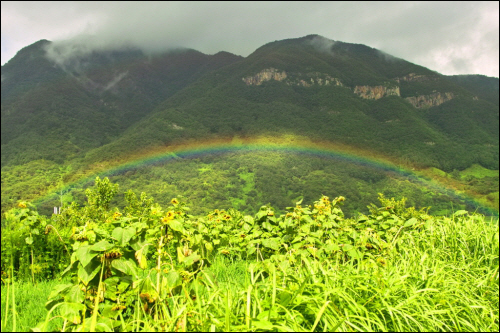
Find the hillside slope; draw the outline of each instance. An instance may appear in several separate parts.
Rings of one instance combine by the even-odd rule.
[[[88,163],[106,159],[108,153],[114,158],[152,146],[168,145],[181,139],[265,135],[289,133],[307,136],[316,140],[337,142],[365,149],[372,149],[409,165],[420,167],[434,166],[445,170],[464,169],[475,163],[498,170],[498,107],[488,99],[483,99],[464,87],[445,76],[363,45],[334,42],[318,36],[308,36],[303,38],[274,42],[261,47],[245,59],[207,74],[163,102],[150,115],[127,130],[119,139],[88,154]]]
[[[241,57],[224,52],[213,55],[206,55],[197,51],[186,49],[151,56],[135,49],[91,53],[84,56],[77,56],[60,63],[46,57],[45,50],[51,47],[51,42],[42,40],[19,51],[15,57],[2,67],[2,76],[1,93],[2,97],[1,112],[2,165],[11,164],[20,164],[39,159],[47,159],[61,163],[82,154],[89,150],[111,142],[127,128],[147,115],[162,101],[168,98],[206,73],[234,62],[239,61]]]
[[[499,145],[498,79],[479,76],[446,76],[364,45],[339,42],[315,35],[267,43],[245,58],[225,52],[209,55],[188,49],[179,49],[157,55],[147,55],[136,49],[94,52],[67,58],[47,57],[46,51],[57,52],[57,46],[45,39],[27,47],[2,67],[1,139],[2,143],[2,209],[18,201],[47,195],[64,183],[72,183],[104,170],[159,151],[165,153],[175,145],[190,144],[194,146],[215,140],[250,140],[261,137],[301,137],[318,144],[334,144],[380,157],[403,169],[412,170],[439,168],[436,174],[444,174],[441,181],[472,196],[488,196],[498,208],[497,176],[464,189],[460,175],[452,179],[445,174],[479,165],[490,170],[498,170]],[[393,196],[395,190],[415,197],[416,202],[426,205],[451,203],[449,197],[438,198],[435,190],[416,192],[415,185],[392,179],[376,170],[365,169],[348,174],[344,165],[330,166],[308,159],[300,169],[295,169],[298,157],[291,157],[287,163],[278,166],[271,157],[262,159],[271,164],[261,167],[260,157],[234,157],[229,164],[219,161],[195,161],[173,177],[174,170],[149,169],[126,180],[131,188],[140,189],[148,185],[148,191],[165,197],[182,193],[205,198],[203,210],[214,203],[234,203],[251,210],[266,202],[285,204],[300,196],[314,197],[336,188],[353,197],[352,207],[359,210],[366,206],[365,198],[379,191]],[[253,160],[252,168],[243,165],[245,160]],[[225,186],[220,189],[216,183],[222,179]],[[204,182],[195,181],[203,176]],[[182,177],[195,178],[184,181]]]

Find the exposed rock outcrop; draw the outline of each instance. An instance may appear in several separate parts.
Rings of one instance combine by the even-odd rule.
[[[442,93],[436,92],[429,95],[423,95],[411,97],[406,97],[405,99],[412,104],[415,108],[427,108],[440,105],[445,102],[454,98],[454,94],[450,92]]]
[[[295,85],[308,87],[315,85],[328,85],[343,86],[342,82],[338,79],[324,73],[315,72],[306,74],[296,73],[287,73],[274,68],[269,68],[263,70],[255,75],[242,78],[246,85],[261,85],[263,82],[273,80],[282,81],[288,85]]]
[[[304,74],[289,75],[286,81],[286,85],[300,85],[305,87],[309,87],[315,85],[321,85],[319,86],[325,85],[344,86],[340,80],[331,76],[327,74],[316,72],[312,72],[314,73],[310,73],[303,75]]]
[[[394,80],[398,82],[398,83],[402,81],[409,82],[420,82],[434,80],[438,78],[435,76],[424,75],[420,75],[415,73],[411,73],[407,75],[402,77],[398,77],[394,79]]]
[[[182,130],[185,128],[174,123],[173,123],[169,126],[172,128],[176,130]]]
[[[390,87],[380,86],[356,86],[354,89],[354,93],[365,99],[379,99],[385,96],[395,95],[396,96],[400,96],[400,91],[399,86]]]
[[[265,69],[253,76],[248,76],[241,79],[247,84],[245,85],[261,85],[262,83],[263,82],[272,80],[281,81],[287,78],[287,75],[285,71],[281,72],[274,68],[268,68],[270,69]]]

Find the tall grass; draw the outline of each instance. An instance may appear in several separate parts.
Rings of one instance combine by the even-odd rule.
[[[1,289],[1,302],[2,314],[1,322],[2,332],[10,332],[14,331],[25,332],[36,326],[40,322],[45,320],[48,312],[44,306],[53,287],[61,282],[54,279],[50,281],[39,282],[35,285],[31,281],[27,282],[18,281],[13,283],[2,284]],[[47,328],[51,331],[62,327],[62,320],[56,317]]]
[[[431,221],[425,232],[414,231],[403,234],[394,245],[392,255],[382,265],[371,259],[356,263],[345,263],[333,260],[320,262],[309,259],[294,267],[279,264],[260,266],[254,262],[238,262],[229,264],[221,259],[213,268],[215,280],[204,293],[198,293],[194,299],[179,297],[169,304],[167,326],[147,320],[139,330],[213,330],[232,331],[251,330],[282,331],[499,331],[499,281],[498,276],[499,254],[498,226],[476,216],[438,219]],[[242,269],[245,265],[246,271],[244,275]]]
[[[232,261],[226,258],[216,257],[207,271],[200,273],[199,278],[205,281],[157,305],[155,316],[147,315],[140,301],[136,303],[133,320],[123,323],[122,329],[129,331],[489,331],[499,332],[499,223],[492,223],[476,216],[431,219],[425,229],[402,233],[394,243],[390,254],[383,262],[370,257],[361,261],[342,262],[339,258],[320,262],[313,259],[304,259],[299,263],[290,263],[287,258],[272,262]],[[15,299],[18,315],[17,329],[25,331],[46,318],[46,312],[42,305],[56,281],[37,284],[16,284]],[[2,286],[2,310],[7,299],[6,286]],[[49,330],[63,327],[56,320],[52,321]],[[2,311],[2,331],[9,331],[13,326],[3,326],[5,313]]]

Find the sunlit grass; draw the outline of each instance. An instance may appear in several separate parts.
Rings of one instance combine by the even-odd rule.
[[[147,315],[140,303],[136,304],[133,319],[123,323],[123,329],[129,331],[383,331],[499,331],[499,325],[499,231],[498,224],[473,216],[433,219],[424,230],[408,232],[401,235],[383,265],[370,257],[360,262],[343,262],[338,259],[317,261],[310,258],[294,264],[287,264],[286,257],[274,262],[257,262],[253,260],[234,260],[221,256],[213,258],[211,267],[202,275],[209,281],[205,284],[170,298],[158,305],[156,317]],[[43,306],[52,286],[60,282],[52,281],[35,284],[27,283],[15,283],[15,302],[17,314],[17,331],[24,331],[45,320],[47,312]],[[12,312],[5,319],[6,286],[2,286],[2,331],[12,331]],[[47,328],[51,330],[62,327],[62,322],[55,318]]]
[[[2,283],[1,290],[1,309],[2,307],[1,322],[2,332],[11,332],[14,330],[13,305],[14,303],[16,316],[15,321],[15,331],[21,332],[30,331],[30,328],[34,327],[40,322],[46,319],[47,311],[44,306],[53,287],[62,282],[56,280],[45,281],[34,284],[30,282],[14,282],[14,294],[12,294],[12,284],[6,285]],[[62,320],[59,318],[55,318],[47,328],[52,331],[58,327],[62,327]],[[9,310],[6,317],[5,309]]]
[[[213,268],[216,281],[207,293],[184,303],[178,299],[170,321],[171,329],[191,328],[196,330],[214,330],[237,331],[243,330],[288,331],[462,331],[498,331],[499,326],[498,317],[498,226],[475,218],[457,219],[436,220],[427,233],[409,233],[398,241],[392,256],[384,268],[369,260],[357,264],[337,262],[333,260],[321,262],[309,261],[280,272],[278,262],[275,268],[252,268],[251,262],[246,263],[248,270],[243,274],[243,263],[230,263],[226,260],[217,260]],[[149,321],[140,330],[161,329],[156,323]]]

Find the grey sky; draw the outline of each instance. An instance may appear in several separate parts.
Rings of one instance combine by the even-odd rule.
[[[499,2],[261,2],[42,2],[17,2],[1,1],[1,60],[3,64],[13,57],[18,50],[40,39],[48,39],[56,42],[69,39],[94,48],[103,48],[127,44],[137,46],[150,51],[164,50],[180,46],[192,48],[211,55],[222,50],[246,56],[262,45],[275,40],[300,37],[310,34],[318,34],[333,40],[364,44],[444,74],[480,74],[499,77]]]

